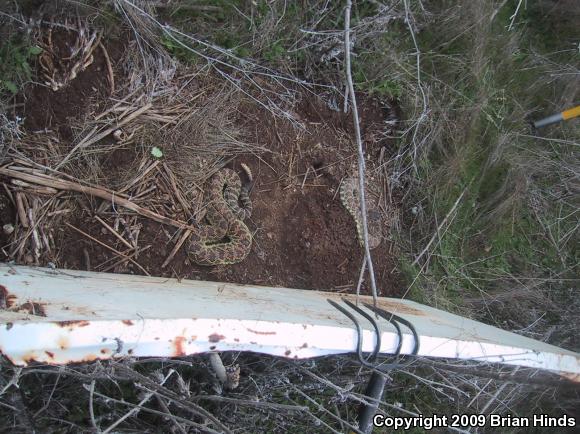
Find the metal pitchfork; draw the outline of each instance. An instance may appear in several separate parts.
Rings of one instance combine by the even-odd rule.
[[[388,377],[386,373],[396,367],[404,367],[411,363],[403,364],[397,362],[388,364],[376,363],[377,357],[380,351],[381,343],[381,332],[378,324],[372,316],[355,304],[346,299],[342,300],[346,305],[370,322],[375,332],[375,347],[368,358],[364,357],[362,351],[363,330],[357,318],[349,310],[333,300],[327,299],[329,303],[352,321],[357,331],[357,344],[356,353],[359,361],[364,367],[374,370],[365,390],[365,396],[369,398],[369,403],[360,405],[358,419],[359,430],[369,434],[372,430],[372,423],[373,417],[377,412],[379,401],[381,400]],[[398,357],[401,350],[403,338],[401,324],[409,328],[414,338],[415,345],[410,355],[417,355],[420,344],[419,336],[412,323],[405,319],[388,311],[369,304],[363,303],[364,306],[393,325],[398,335],[398,343],[393,357]]]

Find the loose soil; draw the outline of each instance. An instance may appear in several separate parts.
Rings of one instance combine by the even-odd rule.
[[[298,129],[286,121],[273,118],[270,113],[253,105],[239,108],[235,120],[248,139],[270,151],[259,155],[241,155],[228,164],[239,172],[242,162],[250,167],[255,180],[251,194],[254,209],[251,219],[247,223],[254,235],[252,249],[247,258],[239,264],[210,267],[197,266],[189,261],[186,242],[166,268],[160,267],[175,245],[175,228],[164,226],[144,218],[138,218],[142,227],[139,237],[139,246],[152,246],[135,259],[150,275],[273,286],[352,292],[356,286],[363,257],[363,250],[358,240],[354,221],[340,202],[338,189],[342,179],[355,174],[356,150],[354,146],[351,115],[330,110],[320,99],[304,95],[294,114],[304,128]],[[56,132],[62,142],[70,142],[73,136],[69,119],[96,112],[95,101],[102,101],[108,87],[103,56],[97,52],[94,63],[68,86],[55,92],[43,86],[34,86],[28,89],[23,110],[24,128],[29,132],[50,129]],[[87,270],[87,258],[92,268],[114,257],[108,249],[71,230],[63,224],[65,220],[110,246],[123,251],[123,245],[100,225],[91,215],[99,204],[97,200],[78,197],[86,203],[62,220],[56,239],[57,251],[53,253],[56,268]],[[389,114],[377,101],[360,94],[359,101],[363,138],[367,144],[369,157],[377,159],[382,148],[388,149],[391,143],[378,137]],[[380,295],[400,297],[404,289],[398,273],[392,245],[386,239],[372,252]],[[100,160],[104,171],[122,171],[132,163],[137,151],[133,149],[115,151]],[[14,209],[7,204],[2,215],[2,224],[17,221]],[[116,268],[114,272],[144,274],[139,268],[130,263]],[[108,42],[107,49],[117,59],[122,50]],[[363,285],[363,293],[369,293],[369,289]],[[0,202],[7,200],[0,195]]]
[[[70,129],[71,120],[80,119],[91,110],[98,110],[99,103],[109,96],[110,90],[105,58],[101,50],[98,48],[93,51],[93,62],[74,79],[64,87],[55,92],[48,86],[41,84],[29,87],[23,100],[23,108],[19,114],[24,120],[24,128],[30,132],[49,130],[54,130],[61,140],[70,142],[74,137],[74,132]],[[56,53],[64,53],[68,52],[68,44],[72,45],[71,38],[76,37],[73,32],[62,30],[52,30],[52,42]],[[121,58],[123,47],[121,41],[109,41],[103,43],[109,54],[112,63],[116,63]],[[39,67],[38,72],[42,72]]]

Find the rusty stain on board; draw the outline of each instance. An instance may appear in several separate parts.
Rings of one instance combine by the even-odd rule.
[[[264,335],[275,335],[278,333],[274,331],[268,332],[259,331],[251,329],[246,327],[247,330],[255,334]]]
[[[376,306],[391,313],[397,314],[419,316],[427,316],[428,314],[403,302],[399,302],[391,300],[378,299]],[[329,294],[329,298],[333,299],[338,302],[342,299],[348,299],[356,303],[356,295],[339,295]],[[374,300],[369,296],[360,296],[358,301],[366,302],[372,305]]]
[[[27,364],[31,363],[36,361],[36,354],[32,351],[31,351],[22,356],[22,360]]]
[[[61,327],[70,327],[71,329],[75,327],[85,327],[90,325],[90,322],[85,320],[69,320],[67,321],[58,321],[56,324]]]
[[[122,323],[128,326],[131,326],[135,324],[130,320],[122,320]]]
[[[225,336],[220,334],[214,333],[208,336],[209,342],[214,343],[216,343],[223,339],[225,339]]]
[[[62,350],[66,350],[69,346],[69,342],[67,338],[63,336],[59,338],[57,343],[59,348]]]
[[[177,357],[184,356],[186,355],[184,348],[184,344],[186,340],[187,339],[183,336],[177,336],[174,341],[174,353],[173,355]]]
[[[39,303],[35,302],[27,302],[14,309],[20,312],[22,311],[26,312],[31,315],[46,317],[47,316],[43,306]]]
[[[9,293],[9,292],[5,286],[1,285],[0,286],[0,309],[10,309],[16,304],[17,298],[15,295]]]

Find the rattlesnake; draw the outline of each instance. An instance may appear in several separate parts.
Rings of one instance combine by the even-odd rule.
[[[243,221],[251,215],[252,205],[249,197],[248,186],[243,186],[237,173],[230,169],[222,169],[212,176],[209,183],[207,211],[205,217],[209,224],[192,233],[189,249],[189,254],[194,262],[201,265],[209,265],[232,264],[237,263],[245,259],[251,248],[252,236],[248,228]],[[242,205],[238,205],[238,198]]]
[[[358,178],[352,177],[344,180],[340,189],[340,198],[343,205],[349,212],[355,221],[359,241],[363,246],[364,242],[362,219],[362,215],[360,209],[360,202],[359,183]],[[367,194],[365,196],[367,208],[367,224],[369,239],[369,245],[370,249],[374,249],[381,243],[382,237],[382,220],[377,199],[366,189]]]

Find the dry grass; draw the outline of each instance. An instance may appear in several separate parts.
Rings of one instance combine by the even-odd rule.
[[[439,9],[436,2],[426,22],[420,9],[415,10],[419,21],[427,23],[417,37],[422,50],[423,82],[429,101],[429,118],[417,128],[418,120],[408,132],[408,144],[420,144],[401,153],[403,162],[417,169],[416,181],[427,194],[409,193],[409,204],[415,214],[411,239],[418,243],[410,249],[418,253],[433,240],[427,252],[411,272],[411,280],[432,291],[416,295],[436,305],[447,306],[504,327],[529,331],[544,340],[566,335],[565,340],[552,342],[570,345],[576,332],[567,333],[569,295],[577,283],[574,279],[577,269],[573,245],[578,225],[577,207],[573,203],[579,163],[574,149],[577,145],[578,127],[573,123],[541,131],[548,137],[537,137],[529,131],[528,119],[564,109],[578,99],[578,67],[571,51],[539,54],[539,47],[545,40],[539,41],[521,18],[527,14],[530,21],[539,5],[520,10],[511,30],[507,30],[511,14],[510,3],[473,2],[468,5]],[[529,309],[506,322],[493,310],[501,303],[487,303],[491,294],[509,294],[528,290]],[[470,302],[480,296],[484,309],[472,311]],[[413,94],[408,78],[402,81],[410,95],[422,96],[417,88]],[[551,323],[539,317],[542,310],[554,314]],[[420,106],[407,96],[402,102],[412,108]],[[409,72],[411,65],[408,59],[397,66]],[[553,334],[553,328],[561,330],[562,334]],[[572,35],[572,28],[563,27]]]
[[[235,391],[224,393],[207,357],[203,355],[171,360],[146,359],[96,363],[66,368],[43,366],[20,369],[4,364],[0,393],[0,421],[14,433],[60,429],[66,432],[109,432],[113,427],[124,432],[156,430],[161,425],[168,432],[231,432],[239,430],[246,432],[343,432],[356,429],[357,406],[368,402],[363,392],[370,374],[360,370],[357,362],[348,357],[337,356],[306,361],[289,361],[271,357],[236,353],[222,354],[226,365],[237,363],[242,366],[241,381]],[[565,395],[560,412],[579,402],[577,392],[568,388],[556,378],[495,367],[451,362],[428,361],[414,364],[402,371],[393,371],[388,394],[378,407],[389,416],[404,416],[429,415],[437,406],[445,405],[450,412],[501,413],[513,410],[521,400],[527,400],[535,411],[543,409],[546,402]]]

